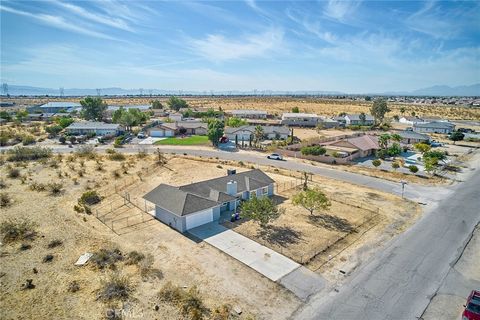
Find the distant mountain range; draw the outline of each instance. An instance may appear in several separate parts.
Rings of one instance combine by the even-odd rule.
[[[79,88],[67,88],[63,89],[63,96],[110,95],[124,96],[129,95],[202,95],[274,95],[331,95],[335,96],[342,95],[350,95],[347,93],[336,91],[273,91],[269,90],[243,91],[194,91],[146,89],[141,92],[140,89],[125,89],[116,87],[95,89],[87,88],[83,89]],[[385,92],[383,93],[366,93],[366,95],[401,96],[480,96],[480,83],[471,85],[452,87],[443,85],[439,85],[412,91]],[[60,89],[35,87],[31,86],[8,85],[8,93],[13,96],[19,96],[23,95],[30,96],[42,96],[46,95],[53,96],[58,96],[62,95]]]

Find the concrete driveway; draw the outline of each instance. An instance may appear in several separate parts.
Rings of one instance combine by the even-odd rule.
[[[190,233],[222,251],[245,264],[273,281],[276,281],[301,266],[292,260],[260,244],[221,225],[216,222],[212,222],[189,230]]]

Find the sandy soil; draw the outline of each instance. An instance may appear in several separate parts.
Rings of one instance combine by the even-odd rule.
[[[299,301],[289,292],[240,263],[209,246],[198,244],[157,221],[152,220],[123,230],[119,236],[93,216],[74,212],[73,207],[82,192],[88,187],[100,190],[103,195],[112,194],[115,181],[118,187],[125,184],[124,179],[140,179],[138,174],[153,166],[153,160],[149,158],[138,159],[132,156],[123,162],[102,159],[104,171],[96,171],[97,163],[93,160],[85,160],[83,167],[80,160],[66,155],[55,169],[51,160],[46,163],[28,163],[21,170],[25,183],[18,179],[6,178],[6,166],[2,166],[2,178],[7,184],[7,189],[2,189],[14,199],[13,205],[2,211],[1,223],[11,217],[27,217],[37,224],[38,237],[30,243],[32,248],[25,251],[19,251],[20,243],[1,244],[1,270],[5,273],[0,279],[1,287],[0,307],[3,319],[32,318],[51,319],[56,318],[97,319],[105,316],[107,308],[112,305],[118,308],[120,303],[104,303],[96,299],[101,283],[112,271],[98,271],[91,266],[77,267],[72,265],[82,253],[95,251],[101,248],[118,247],[125,253],[134,250],[152,254],[154,259],[153,266],[162,272],[163,278],[141,279],[137,267],[118,263],[118,272],[127,276],[135,289],[125,306],[130,314],[147,319],[170,319],[179,318],[176,309],[162,304],[157,312],[153,310],[158,290],[168,281],[187,287],[197,285],[207,307],[212,308],[227,303],[240,306],[243,310],[242,319],[252,315],[260,319],[284,319],[299,305]],[[164,176],[166,182],[190,182],[193,171],[199,180],[216,174],[224,174],[225,170],[213,165],[207,168],[201,162],[197,167],[186,170],[188,164],[183,161],[171,160],[171,170],[148,171],[153,175]],[[30,190],[28,186],[33,181],[47,183],[51,181],[62,181],[65,190],[61,196],[50,196],[47,191],[39,192]],[[80,285],[80,291],[73,293],[67,291],[68,284],[75,279]],[[21,285],[31,278],[36,287],[31,290],[21,290]],[[48,249],[47,244],[54,239],[60,239],[63,243],[58,248]],[[48,254],[54,255],[53,261],[44,264],[41,260]],[[99,206],[106,206],[115,195],[109,195]],[[121,171],[118,179],[113,178],[113,171]],[[138,209],[133,208],[130,215],[138,215]],[[146,179],[148,174],[143,174],[142,179]],[[35,275],[33,268],[39,270]],[[61,179],[58,172],[62,172]]]
[[[332,116],[337,115],[342,112],[351,113],[358,113],[363,112],[368,113],[372,102],[356,101],[346,99],[342,100],[315,98],[256,97],[251,97],[247,98],[241,97],[236,98],[212,97],[199,98],[193,97],[184,99],[193,107],[211,108],[218,109],[220,106],[223,110],[242,109],[249,109],[266,110],[274,114],[280,114],[284,112],[289,112],[294,107],[299,107],[301,112],[312,112],[324,115]],[[476,120],[480,119],[480,109],[446,105],[417,105],[411,104],[389,103],[391,111],[388,115],[390,117],[397,115],[401,116],[400,107],[406,107],[404,115],[410,115],[413,111],[418,116],[440,116],[449,119],[453,119]],[[143,104],[149,104],[152,99],[157,99],[161,101],[165,104],[168,97],[157,98],[153,97],[136,97],[134,98],[104,98],[107,103],[112,105]],[[50,98],[19,98],[3,99],[6,101],[15,101],[18,106],[24,106],[52,101],[72,101],[77,102],[81,99],[63,98]]]

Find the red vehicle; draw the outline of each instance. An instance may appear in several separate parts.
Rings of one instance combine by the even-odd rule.
[[[480,320],[480,291],[476,290],[473,290],[467,299],[467,303],[464,305],[465,309],[463,313],[462,314],[462,320]]]

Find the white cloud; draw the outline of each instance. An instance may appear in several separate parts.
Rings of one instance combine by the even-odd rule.
[[[133,32],[133,30],[124,20],[114,17],[110,17],[110,16],[93,13],[81,7],[68,3],[60,2],[56,2],[57,4],[81,17],[85,18],[92,21],[102,24],[116,28],[128,31]]]
[[[43,24],[47,25],[63,30],[77,33],[94,37],[104,39],[115,40],[119,40],[106,34],[82,27],[66,21],[63,17],[39,13],[32,13],[8,7],[2,5],[0,7],[0,11],[3,11],[27,17],[31,18]]]
[[[295,12],[291,9],[287,9],[286,14],[288,18],[300,25],[307,31],[313,34],[319,38],[327,42],[332,43],[338,38],[331,32],[325,30],[322,26],[319,20],[313,20],[309,19],[309,15],[304,12],[298,12],[300,13]]]
[[[229,39],[222,35],[216,34],[210,34],[204,39],[195,39],[191,40],[189,45],[194,54],[204,57],[206,59],[214,61],[222,61],[264,56],[264,55],[273,50],[281,48],[284,34],[282,30],[278,29],[272,29],[260,34],[247,36],[242,39]]]
[[[357,9],[361,2],[359,1],[332,0],[329,0],[327,3],[323,13],[325,16],[340,22],[345,22]]]

